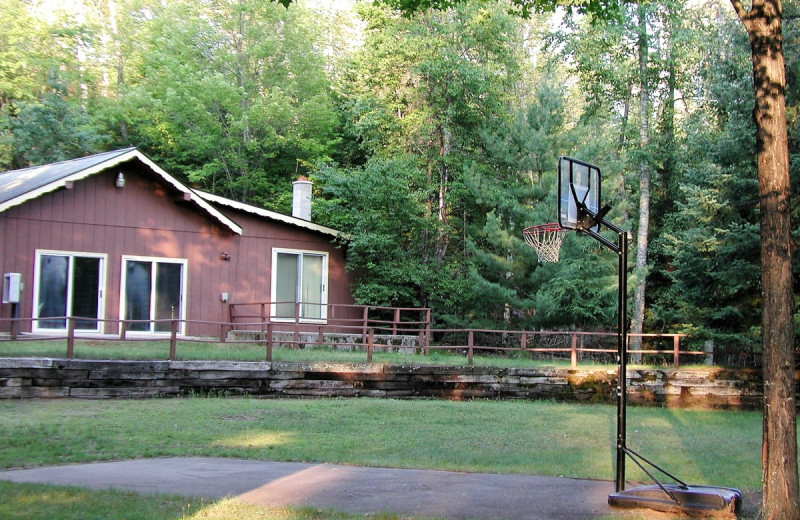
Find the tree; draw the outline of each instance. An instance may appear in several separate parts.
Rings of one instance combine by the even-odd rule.
[[[100,148],[104,138],[91,123],[84,107],[69,102],[66,98],[65,87],[56,77],[49,81],[52,91],[45,94],[40,102],[24,102],[19,104],[17,116],[12,120],[13,146],[17,163],[21,167],[71,159],[97,152]]]
[[[147,30],[141,44],[147,51],[127,62],[125,84],[120,89],[117,113],[107,110],[109,125],[119,143],[138,145],[166,168],[200,188],[288,213],[291,202],[291,178],[307,173],[311,163],[331,157],[335,153],[337,117],[322,56],[322,30],[312,12],[298,7],[288,11],[273,3],[256,0],[190,2],[181,0],[154,5],[142,20]],[[128,39],[136,35],[130,30],[119,33],[121,50],[132,47]]]
[[[785,98],[786,81],[782,34],[783,6],[781,0],[753,0],[749,10],[738,0],[730,0],[748,34],[751,46],[755,105],[753,111],[756,134],[761,236],[761,278],[763,294],[762,339],[763,344],[764,404],[762,459],[764,519],[800,519],[800,496],[798,490],[797,444],[796,435],[796,388],[794,380],[795,361],[794,340],[791,217],[791,192]]]
[[[639,126],[639,148],[638,159],[639,181],[639,218],[636,237],[636,253],[635,264],[637,275],[632,305],[631,334],[641,334],[643,330],[647,279],[648,255],[650,236],[650,217],[652,166],[650,157],[650,120],[651,106],[650,93],[651,87],[649,79],[650,56],[647,8],[640,2],[637,6],[637,50],[639,98],[638,102]],[[641,337],[634,336],[631,341],[631,350],[641,350]]]
[[[718,56],[713,60],[701,60],[695,69],[693,91],[680,88],[695,108],[677,126],[674,159],[675,168],[667,178],[669,199],[664,201],[658,218],[659,232],[654,241],[654,283],[647,289],[652,298],[649,307],[652,316],[651,325],[657,330],[688,333],[696,340],[705,344],[712,343],[716,359],[724,365],[727,354],[760,353],[761,311],[761,288],[759,280],[759,242],[758,184],[755,174],[755,138],[750,107],[741,102],[753,88],[748,41],[733,13],[726,14],[724,4],[717,9],[693,12],[695,49],[703,56]]]
[[[409,283],[419,283],[414,301],[437,309],[438,318],[452,324],[496,313],[496,300],[476,302],[475,287],[486,281],[503,308],[509,292],[496,282],[497,260],[508,256],[505,250],[483,257],[485,241],[474,247],[492,209],[472,198],[474,188],[489,186],[495,191],[496,175],[485,162],[476,160],[485,143],[485,134],[509,125],[508,109],[512,105],[517,76],[518,20],[496,6],[466,4],[445,12],[431,12],[404,19],[385,7],[361,6],[360,13],[366,25],[364,46],[355,54],[337,86],[343,109],[342,119],[351,142],[357,142],[369,168],[377,161],[413,161],[415,168],[384,170],[389,174],[401,174],[426,218],[413,221],[416,231],[402,238],[408,264],[418,264],[428,278],[409,279]],[[481,273],[491,263],[493,281],[487,281]],[[500,220],[506,224],[514,218],[505,210]],[[374,208],[375,218],[393,218]],[[355,211],[359,204],[353,203],[343,211]],[[456,296],[454,285],[466,290]],[[396,279],[384,278],[385,284],[397,283]],[[507,189],[503,181],[497,187]],[[483,199],[493,199],[487,192]]]

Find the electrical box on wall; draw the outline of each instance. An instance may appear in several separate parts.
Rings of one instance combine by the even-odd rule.
[[[5,273],[3,278],[2,299],[2,303],[6,304],[9,303],[20,303],[21,287],[21,277],[20,273]]]

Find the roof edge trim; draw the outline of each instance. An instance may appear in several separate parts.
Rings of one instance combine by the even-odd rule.
[[[349,235],[335,229],[310,222],[299,218],[293,217],[247,204],[199,190],[194,189],[194,193],[200,197],[212,203],[218,204],[229,207],[255,215],[312,231],[340,238],[349,239]]]

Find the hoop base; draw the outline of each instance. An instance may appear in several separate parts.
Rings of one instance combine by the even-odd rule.
[[[625,508],[645,508],[668,513],[679,513],[693,515],[701,515],[705,518],[710,517],[724,517],[731,518],[741,510],[741,492],[737,489],[731,488],[704,486],[688,486],[670,485],[664,486],[674,498],[671,498],[659,485],[646,485],[625,490],[609,495],[608,502],[612,507]]]

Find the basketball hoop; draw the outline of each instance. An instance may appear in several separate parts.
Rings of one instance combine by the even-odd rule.
[[[528,227],[523,230],[523,235],[527,243],[536,250],[539,262],[549,262],[554,263],[559,261],[559,255],[564,236],[568,230],[562,227],[557,223],[546,224]]]

